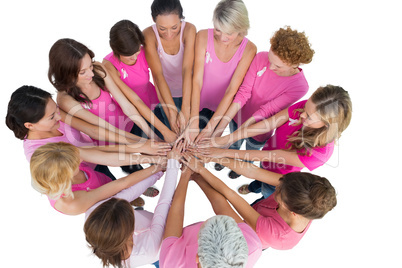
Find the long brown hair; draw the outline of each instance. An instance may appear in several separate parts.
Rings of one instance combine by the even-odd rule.
[[[49,54],[49,63],[48,78],[52,85],[60,92],[65,92],[81,103],[91,104],[91,100],[82,91],[77,85],[77,82],[82,60],[87,53],[93,60],[95,53],[83,44],[72,39],[64,38],[55,42],[51,48]],[[104,79],[106,73],[102,67],[98,65],[94,65],[93,71],[94,75],[93,80],[101,89],[106,90]]]
[[[352,114],[352,104],[348,92],[339,86],[327,85],[327,86],[318,88],[312,95],[310,99],[316,106],[316,112],[320,115],[321,119],[324,123],[324,126],[320,128],[311,128],[303,126],[299,131],[297,131],[288,137],[287,149],[292,150],[299,150],[300,154],[309,154],[314,147],[320,147],[339,139],[343,131],[347,128],[350,123]],[[300,113],[304,111],[299,109],[294,111]],[[301,124],[301,119],[298,123]]]
[[[134,217],[134,212],[132,207],[125,199],[120,199],[112,198],[98,206],[88,217],[84,225],[84,230],[87,242],[95,255],[101,259],[104,267],[111,265],[119,268],[123,267],[124,255],[129,249],[127,244],[132,243],[135,222]]]

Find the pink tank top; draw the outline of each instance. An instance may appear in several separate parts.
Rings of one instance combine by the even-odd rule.
[[[248,39],[244,37],[239,47],[231,59],[227,62],[221,62],[215,53],[213,29],[208,29],[208,39],[204,65],[203,84],[200,96],[200,111],[205,108],[215,111],[223,97],[235,71],[241,59],[247,43]]]
[[[112,63],[117,70],[119,71],[121,80],[136,93],[147,106],[148,106],[152,111],[159,102],[156,91],[154,85],[150,81],[149,67],[145,57],[145,53],[143,48],[141,46],[137,59],[136,63],[133,65],[127,65],[114,56],[113,51],[103,58]]]
[[[165,80],[168,85],[172,95],[172,97],[182,97],[182,68],[184,53],[183,34],[186,22],[182,21],[181,25],[180,40],[180,47],[179,52],[175,55],[170,55],[165,52],[162,45],[159,34],[156,27],[156,24],[152,25],[153,30],[157,39],[158,45],[158,53],[162,67],[163,72]]]
[[[87,192],[93,189],[95,189],[103,185],[112,181],[108,176],[102,173],[95,171],[89,167],[89,166],[84,163],[81,163],[79,167],[80,170],[84,172],[87,178],[87,181],[83,183],[79,184],[73,184],[72,187],[72,191],[87,191]],[[52,199],[48,197],[50,203],[53,208],[57,209],[54,207],[56,202],[59,199]]]
[[[92,105],[89,106],[84,103],[80,103],[83,107],[92,113],[103,119],[112,125],[118,128],[127,132],[131,132],[130,131],[134,125],[133,121],[124,114],[121,108],[117,102],[113,99],[110,93],[104,90],[100,90],[101,92],[100,96],[96,99],[92,100]],[[100,143],[104,144],[108,144],[103,142],[98,141],[94,141],[99,145]]]

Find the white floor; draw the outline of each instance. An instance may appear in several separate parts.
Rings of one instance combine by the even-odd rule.
[[[265,250],[256,267],[363,267],[368,266],[401,267],[399,243],[402,239],[400,229],[401,193],[400,156],[401,148],[400,133],[396,128],[400,126],[400,103],[402,89],[400,81],[401,49],[400,28],[402,21],[395,1],[353,1],[341,0],[334,2],[312,0],[300,1],[293,0],[283,1],[245,0],[249,13],[251,27],[247,37],[257,45],[258,51],[269,51],[269,38],[280,27],[287,25],[306,33],[316,52],[312,63],[302,67],[311,88],[305,99],[318,87],[329,83],[343,86],[351,95],[354,111],[351,126],[343,133],[336,151],[328,163],[313,172],[328,178],[337,190],[338,204],[325,218],[314,222],[306,235],[294,249],[287,251]],[[109,52],[108,35],[110,27],[120,19],[130,19],[143,29],[153,23],[150,14],[151,1],[76,1],[23,0],[9,2],[3,7],[0,22],[2,61],[0,65],[1,99],[1,118],[5,117],[7,104],[13,91],[24,84],[37,86],[50,92],[56,92],[47,79],[48,53],[51,46],[57,39],[67,37],[75,39],[89,46],[96,54],[95,59],[99,61]],[[92,256],[86,244],[82,229],[84,220],[84,215],[71,217],[60,214],[51,208],[45,196],[40,196],[30,185],[29,165],[24,156],[21,142],[3,124],[0,129],[2,141],[2,171],[0,237],[2,248],[0,252],[2,267],[101,267],[98,259]],[[181,0],[186,20],[196,25],[197,29],[212,28],[212,12],[218,0],[193,1]],[[195,185],[191,182],[186,206],[185,225],[209,218],[213,213],[207,200]],[[236,188],[250,179],[242,177],[236,180],[229,180],[226,170],[214,173],[231,187]],[[145,198],[145,208],[152,210],[158,198]],[[250,202],[259,196],[251,194],[244,197]],[[161,189],[161,181],[156,185]]]

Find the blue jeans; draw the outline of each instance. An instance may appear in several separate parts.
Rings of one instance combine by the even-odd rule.
[[[168,118],[164,110],[163,109],[162,104],[158,104],[154,111],[155,114],[158,118],[163,123],[170,129],[171,129],[170,124],[168,120]],[[181,112],[182,101],[182,97],[173,97],[173,100],[175,105],[179,112],[180,110]]]
[[[130,132],[131,133],[141,137],[147,137],[140,127],[135,124],[134,125]],[[163,136],[150,122],[146,121],[149,126],[159,138],[163,140],[164,139]],[[164,123],[164,120],[162,116],[160,111],[158,110],[159,104],[158,105],[154,110],[153,112],[158,119],[163,123]]]
[[[159,260],[154,263],[152,264],[157,268],[159,268]]]
[[[246,141],[246,150],[259,150],[264,146],[265,142],[266,141],[262,142],[258,141],[250,137],[251,138],[243,139],[237,141],[230,146],[229,149],[237,149],[239,150],[243,142]],[[233,119],[229,124],[230,132],[232,133],[238,129],[238,125]]]

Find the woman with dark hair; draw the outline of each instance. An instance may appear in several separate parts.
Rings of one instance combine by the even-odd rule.
[[[120,131],[131,132],[135,122],[149,137],[157,139],[157,137],[137,110],[127,99],[101,64],[93,62],[94,54],[88,47],[72,39],[65,38],[57,41],[50,50],[49,55],[49,65],[48,78],[58,91],[57,98],[57,103],[62,110],[70,114],[94,125],[103,126],[116,132]],[[140,165],[122,167],[124,172],[131,173],[143,168]],[[141,137],[133,135],[134,138],[140,141]],[[98,145],[104,143],[96,141]]]
[[[170,129],[177,134],[180,134],[185,128],[190,117],[190,106],[192,86],[192,78],[194,58],[194,48],[196,32],[195,26],[188,22],[184,21],[183,9],[179,0],[154,0],[151,6],[151,12],[152,18],[155,24],[143,30],[145,41],[145,51],[149,66],[152,72],[153,80],[159,92],[159,99],[163,108],[162,115],[165,120],[165,124],[170,126]]]
[[[117,85],[145,119],[153,126],[161,133],[163,133],[163,137],[167,142],[174,142],[177,136],[155,116],[152,112],[159,102],[157,92],[154,86],[150,81],[149,69],[144,50],[145,39],[142,33],[136,24],[128,20],[121,20],[111,28],[109,36],[109,43],[112,50],[103,60],[103,64]],[[139,136],[143,136],[143,131],[135,125],[133,133]]]

